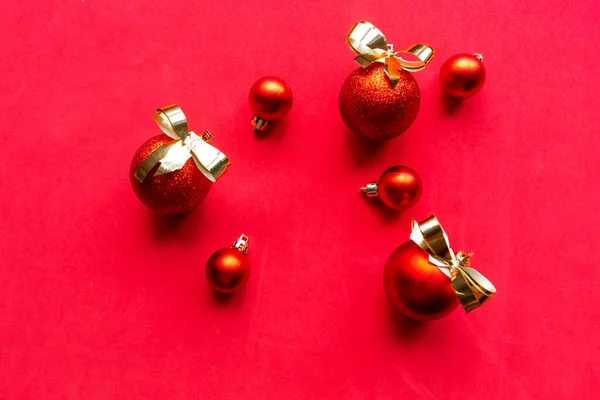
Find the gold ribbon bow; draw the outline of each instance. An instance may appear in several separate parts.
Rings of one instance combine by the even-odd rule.
[[[434,48],[424,44],[415,44],[395,53],[393,44],[388,44],[385,35],[371,23],[366,21],[360,21],[353,26],[346,39],[349,46],[358,55],[354,60],[364,68],[375,62],[381,62],[385,64],[385,71],[390,79],[392,87],[396,87],[402,69],[412,72],[416,72],[424,69],[435,54]],[[399,56],[400,53],[408,53],[418,58],[419,61],[412,61],[406,60]]]
[[[201,137],[188,130],[186,116],[178,105],[170,105],[156,110],[154,120],[162,131],[174,140],[162,145],[152,152],[141,164],[136,171],[135,176],[141,183],[155,166],[160,163],[155,175],[161,175],[181,169],[191,157],[199,170],[211,181],[215,182],[226,170],[230,162],[222,152],[208,143],[213,138],[208,129]]]
[[[449,239],[434,214],[420,223],[412,220],[412,231],[410,237],[413,241],[429,254],[429,261],[440,268],[440,270],[450,277],[452,286],[466,312],[470,312],[482,305],[496,293],[494,285],[477,271],[469,267],[469,259],[474,253],[467,254],[459,251],[456,255],[449,245]]]

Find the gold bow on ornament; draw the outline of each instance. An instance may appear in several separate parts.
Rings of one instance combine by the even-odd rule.
[[[385,71],[390,79],[392,87],[396,86],[402,69],[412,72],[416,72],[424,69],[435,54],[434,48],[424,44],[416,44],[408,47],[400,51],[395,52],[393,44],[388,44],[385,35],[371,23],[366,21],[362,21],[355,24],[346,38],[348,44],[353,51],[359,55],[354,60],[364,68],[375,62],[380,62],[385,64]],[[408,53],[418,58],[419,61],[412,61],[406,60],[399,56],[400,53]]]
[[[188,130],[186,116],[178,105],[170,105],[159,109],[154,113],[154,120],[162,131],[174,140],[162,145],[152,152],[141,164],[136,171],[135,176],[141,183],[155,166],[161,163],[154,175],[161,175],[181,169],[191,157],[197,167],[210,181],[215,182],[226,170],[230,162],[222,152],[208,143],[213,138],[208,130],[201,137]]]
[[[467,254],[459,251],[456,255],[449,245],[449,239],[434,214],[420,223],[413,220],[410,238],[418,245],[429,254],[429,261],[439,267],[441,271],[451,278],[451,284],[465,311],[469,312],[481,306],[495,294],[496,290],[493,284],[477,271],[469,267],[469,259],[474,253]]]

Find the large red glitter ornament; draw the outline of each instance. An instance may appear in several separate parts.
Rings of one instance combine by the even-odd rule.
[[[211,186],[226,170],[230,162],[222,152],[208,143],[213,136],[207,130],[201,137],[188,130],[186,117],[178,105],[170,105],[157,110],[154,115],[155,121],[164,134],[151,138],[142,145],[134,155],[130,169],[130,179],[134,192],[143,203],[153,210],[169,214],[188,212],[201,203],[209,192]]]
[[[398,51],[394,51],[394,45],[389,43],[385,35],[370,22],[360,21],[353,26],[346,38],[347,43],[353,52],[358,55],[353,59],[362,67],[353,71],[344,82],[340,91],[338,104],[343,121],[356,134],[374,140],[386,140],[396,137],[408,129],[417,116],[420,105],[420,96],[419,87],[409,71],[414,72],[424,69],[434,55],[434,49],[427,45],[418,43]]]
[[[477,93],[484,84],[486,77],[486,73],[481,54],[457,54],[445,61],[441,68],[439,77],[442,88],[445,93],[453,97],[462,99],[470,97]]]
[[[414,242],[410,241],[398,247],[391,255],[385,265],[383,279],[385,291],[393,306],[406,316],[413,319],[423,321],[441,318],[449,314],[460,304],[451,284],[451,279],[439,269],[439,267],[429,262],[429,255]]]
[[[390,79],[386,73],[384,64],[376,62],[365,68],[360,67],[354,70],[344,82],[339,95],[339,109],[344,122],[354,133],[373,140],[385,140],[397,137],[409,128],[416,118],[420,107],[420,93],[419,88],[413,76],[408,72],[403,70],[399,71],[398,82],[395,88],[391,84]]]
[[[147,140],[135,153],[131,163],[130,172],[130,181],[136,196],[150,209],[167,214],[182,213],[190,211],[200,204],[208,194],[212,184],[195,165],[194,161],[190,158],[181,169],[162,175],[154,174],[160,165],[155,166],[148,176],[141,183],[134,175],[142,162],[155,150],[162,145],[172,142],[173,139],[165,135],[158,135]]]
[[[247,236],[242,234],[232,247],[221,249],[212,254],[206,265],[206,276],[210,285],[215,291],[228,294],[235,293],[246,284],[250,276],[250,266],[246,254],[248,250],[249,240]]]
[[[276,121],[285,117],[289,112],[293,103],[293,95],[290,87],[285,81],[277,77],[263,77],[256,81],[250,89],[249,98],[250,106],[255,115],[252,120],[252,125],[255,132],[264,129],[270,121]]]
[[[393,166],[383,172],[378,181],[370,182],[361,189],[369,197],[379,197],[383,204],[390,208],[397,210],[401,210],[414,206],[419,200],[422,193],[422,181],[416,171],[406,166]]]

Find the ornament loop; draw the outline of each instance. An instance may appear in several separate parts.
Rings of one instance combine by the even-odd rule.
[[[162,131],[168,136],[174,139],[179,139],[183,141],[188,137],[188,131],[187,120],[184,113],[178,105],[170,105],[157,110],[154,115],[154,120]]]
[[[209,143],[213,136],[212,135],[207,129],[201,137],[203,141],[204,140],[207,143]]]
[[[247,253],[249,246],[249,238],[247,235],[243,234],[236,241],[232,246],[234,248],[245,254]]]
[[[496,293],[496,289],[490,281],[477,271],[469,267],[469,258],[474,254],[461,252],[455,254],[449,244],[448,237],[435,215],[431,216],[420,223],[413,220],[410,238],[413,241],[429,254],[430,262],[437,266],[451,278],[453,288],[459,300],[465,311],[469,312],[481,306]]]
[[[136,171],[135,176],[141,183],[156,165],[161,164],[154,175],[160,175],[180,170],[191,157],[197,167],[211,182],[215,182],[226,170],[230,163],[227,157],[219,150],[208,143],[212,138],[212,134],[207,130],[200,137],[188,129],[187,120],[179,105],[170,105],[156,110],[154,120],[163,132],[174,140],[162,145],[152,152],[140,165]]]
[[[366,21],[361,21],[355,24],[347,36],[346,40],[350,48],[359,55],[354,60],[360,65],[365,68],[374,62],[381,62],[385,64],[385,69],[386,73],[390,79],[392,87],[396,86],[402,69],[412,72],[416,72],[424,69],[433,57],[435,53],[433,48],[425,44],[415,44],[397,52],[395,52],[392,44],[388,44],[387,39],[383,33],[371,23]],[[404,59],[399,55],[403,53],[418,57],[418,61],[412,61]]]

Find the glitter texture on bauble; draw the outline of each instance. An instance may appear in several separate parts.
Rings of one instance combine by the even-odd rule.
[[[372,140],[387,140],[397,137],[409,128],[416,118],[420,107],[420,93],[418,85],[411,73],[401,70],[397,86],[393,88],[383,63],[375,62],[365,68],[359,67],[352,72],[345,81],[340,91],[339,100],[339,109],[344,123],[354,132],[359,135]]]
[[[167,214],[173,214],[189,212],[203,202],[210,190],[212,184],[197,167],[191,157],[181,169],[161,175],[156,175],[155,171],[159,168],[159,163],[154,168],[141,183],[135,176],[136,171],[142,162],[155,150],[162,145],[174,141],[166,135],[162,134],[151,138],[141,145],[133,157],[130,169],[130,179],[132,187],[136,195],[146,206],[155,211]]]

